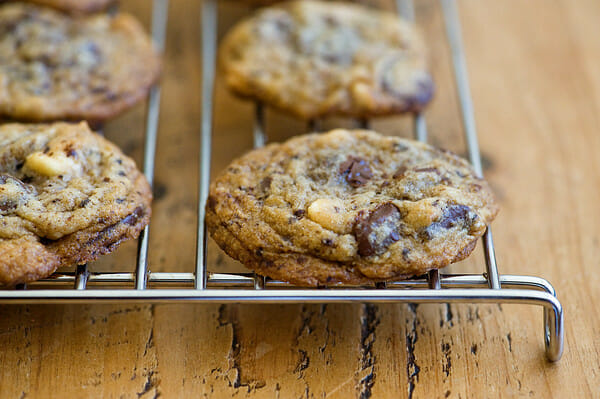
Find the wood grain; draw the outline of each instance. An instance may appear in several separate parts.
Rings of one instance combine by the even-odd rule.
[[[554,365],[545,361],[543,350],[541,309],[518,305],[140,305],[0,306],[0,398],[49,397],[151,397],[345,398],[596,397],[600,396],[600,276],[600,206],[600,157],[596,156],[600,146],[600,37],[598,29],[600,2],[556,0],[460,0],[459,5],[481,146],[487,175],[503,204],[494,228],[500,272],[543,276],[554,283],[566,312],[566,342],[564,358]],[[192,271],[194,263],[196,192],[200,115],[199,1],[172,1],[164,70],[150,258],[152,271]],[[427,116],[432,143],[463,153],[465,149],[439,3],[434,0],[417,1],[418,22],[426,36],[438,90]],[[252,105],[229,96],[219,79],[216,89],[213,175],[251,146]],[[144,106],[104,126],[106,135],[141,162]],[[269,110],[267,120],[270,139],[281,140],[304,131],[305,124]],[[130,244],[91,266],[97,270],[134,270],[135,244]],[[249,9],[230,0],[220,3],[220,36]],[[382,132],[410,137],[410,121],[406,118],[387,118],[373,123]],[[214,270],[241,270],[211,243],[209,260]],[[129,0],[121,5],[149,24],[149,1]],[[481,272],[483,260],[479,249],[470,259],[452,267],[451,271]],[[324,126],[349,125],[348,121],[332,120]]]

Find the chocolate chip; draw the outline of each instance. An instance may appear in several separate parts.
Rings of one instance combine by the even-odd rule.
[[[77,158],[77,154],[75,150],[71,147],[68,147],[65,151],[66,155],[69,157]]]
[[[9,201],[4,202],[0,203],[0,211],[4,212],[11,211],[17,208],[17,204],[15,202]]]
[[[398,179],[404,177],[404,175],[407,170],[408,169],[404,166],[400,166],[394,174],[393,177],[394,179]]]
[[[122,221],[125,224],[133,226],[137,224],[138,220],[142,217],[143,213],[142,207],[138,207],[134,209],[134,210],[131,214],[125,217]]]
[[[393,147],[394,151],[399,152],[403,152],[407,150],[408,150],[408,146],[405,145],[400,143],[393,143]]]
[[[326,25],[333,26],[339,26],[339,20],[331,15],[324,15],[323,17],[323,21],[324,21]]]
[[[433,82],[430,77],[415,78],[414,75],[409,75],[402,73],[395,73],[398,69],[397,65],[401,65],[405,59],[403,55],[395,55],[383,61],[379,80],[381,83],[381,87],[385,92],[401,101],[403,110],[419,110],[433,98],[434,87]],[[415,83],[418,88],[415,90],[407,89],[407,79],[411,83],[409,87],[414,87]]]
[[[207,206],[210,211],[215,212],[217,201],[213,196],[209,196],[207,200]]]
[[[414,172],[430,172],[438,174],[440,174],[439,170],[437,168],[433,167],[428,167],[424,168],[416,168],[415,167]]]
[[[322,244],[327,245],[325,246],[333,247],[334,245],[334,244],[333,240],[329,239],[328,240],[327,238],[322,240]]]
[[[456,225],[461,222],[463,223],[466,221],[470,211],[470,207],[463,205],[450,205],[446,210],[443,215],[441,220],[438,222],[441,227],[448,229]]]
[[[45,237],[39,237],[39,242],[43,245],[48,245],[53,243],[55,241]]]
[[[122,93],[116,93],[108,91],[104,96],[104,99],[108,101],[115,101],[121,97],[122,95]]]
[[[469,229],[474,219],[468,218],[471,210],[468,206],[458,204],[456,205],[451,205],[447,207],[439,221],[433,223],[428,226],[419,233],[419,237],[424,241],[428,241],[434,238],[435,234],[434,235],[435,230],[440,228],[449,229],[459,225],[463,228]],[[473,217],[476,218],[477,214]]]
[[[269,189],[273,179],[269,176],[266,177],[260,181],[259,186],[260,191],[264,192],[268,190]]]
[[[87,198],[83,200],[79,205],[80,208],[82,208],[86,206],[90,201],[89,198]]]
[[[299,210],[295,210],[293,214],[294,214],[295,217],[299,219],[303,218],[306,212],[302,209],[297,209]]]
[[[362,256],[370,256],[383,253],[392,243],[397,241],[401,238],[397,228],[402,218],[401,213],[396,206],[391,203],[385,203],[380,205],[367,215],[363,212],[360,213],[353,228],[353,232],[358,244],[358,253]]]
[[[407,248],[403,248],[402,253],[403,258],[406,260],[408,259],[408,255],[410,252],[411,251]]]
[[[95,58],[99,58],[101,54],[101,51],[99,47],[96,43],[89,41],[91,42],[86,42],[86,43],[81,50],[89,53],[95,57]]]
[[[90,89],[91,93],[96,94],[105,93],[108,89],[108,87],[104,86],[95,86]]]
[[[340,173],[345,176],[346,181],[355,188],[365,184],[367,181],[373,177],[373,173],[370,168],[367,162],[363,159],[356,157],[352,156],[348,156],[347,160],[340,165],[339,170]]]

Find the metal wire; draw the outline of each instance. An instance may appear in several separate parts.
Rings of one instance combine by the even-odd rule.
[[[264,109],[262,103],[258,102],[255,105],[255,120],[253,133],[254,137],[254,148],[259,148],[264,146],[267,141],[267,137],[265,129],[265,124]]]
[[[74,288],[78,290],[83,290],[86,288],[88,276],[87,265],[78,265],[76,269],[76,272],[74,284]]]
[[[546,280],[538,277],[509,275],[498,275],[492,236],[489,228],[483,239],[487,270],[486,274],[441,274],[436,270],[415,278],[365,286],[340,285],[318,290],[299,287],[285,282],[272,280],[250,273],[208,273],[206,266],[206,253],[205,205],[209,189],[214,79],[215,75],[217,13],[216,0],[204,0],[202,7],[202,116],[199,173],[198,229],[195,273],[153,273],[147,271],[148,233],[145,229],[140,239],[136,273],[91,273],[85,265],[77,267],[76,272],[58,272],[46,279],[20,286],[13,290],[0,290],[0,303],[88,303],[93,301],[116,302],[128,301],[161,302],[183,301],[228,303],[233,302],[261,303],[324,302],[369,302],[373,303],[398,302],[427,303],[512,303],[539,305],[543,307],[544,339],[548,359],[555,361],[560,359],[563,350],[564,334],[563,310],[552,285]],[[481,174],[481,163],[469,90],[457,12],[453,0],[441,0],[444,12],[449,42],[452,49],[457,85],[470,158],[477,173]],[[144,171],[151,183],[153,178],[160,99],[160,87],[151,90],[147,114]],[[158,49],[163,50],[166,27],[168,0],[154,0],[152,31]],[[258,147],[266,144],[264,106],[257,104],[255,113],[254,144]],[[422,114],[416,114],[414,120],[415,139],[425,142],[427,138],[426,120]],[[397,0],[398,9],[404,17],[414,21],[414,6],[411,0]],[[309,130],[320,130],[320,119],[309,122]],[[361,120],[358,124],[368,128],[368,120]],[[132,282],[136,289],[130,289]]]
[[[146,135],[145,142],[143,171],[150,185],[153,185],[155,155],[160,106],[160,85],[156,85],[151,88],[149,97],[146,124]],[[168,16],[168,0],[154,0],[153,4],[152,21],[152,37],[156,48],[159,53],[163,53],[164,49]],[[138,242],[137,262],[135,287],[139,290],[146,289],[147,262],[148,256],[149,232],[149,223],[141,233]],[[84,284],[82,289],[86,288]]]
[[[254,136],[254,148],[258,148],[262,147],[266,144],[267,140],[266,132],[265,127],[265,123],[264,108],[262,103],[256,101],[255,108],[255,120],[253,132]],[[253,273],[253,285],[256,290],[260,290],[265,288],[265,278],[259,274]]]
[[[424,114],[420,112],[414,115],[413,126],[413,132],[415,140],[425,143],[427,142],[427,128]],[[405,19],[413,23],[415,22],[415,15],[414,4],[412,0],[397,0],[396,4],[397,12]],[[439,270],[435,269],[428,272],[429,287],[432,289],[441,289],[439,274]]]
[[[460,22],[456,5],[454,0],[440,0],[442,5],[448,40],[451,50],[458,94],[460,104],[462,113],[462,117],[470,160],[476,173],[483,178],[483,173],[475,122],[474,113],[474,109],[471,97],[466,63],[462,41]],[[500,289],[499,279],[491,228],[490,230],[489,226],[483,238],[483,243],[486,262],[487,274],[490,288],[495,289]]]
[[[222,273],[208,273],[207,277],[207,286],[214,288],[232,287],[243,288],[251,288],[254,284],[254,273],[240,273],[236,274]],[[482,288],[488,284],[485,275],[463,274],[443,274],[439,273],[440,286],[444,288]],[[554,289],[547,280],[533,276],[501,275],[501,283],[508,288],[517,288],[543,290],[556,297]],[[148,276],[148,282],[154,287],[173,285],[193,286],[195,279],[195,274],[182,272],[173,273],[169,272],[151,272]],[[135,273],[105,272],[100,273],[92,272],[87,272],[87,280],[89,285],[103,287],[112,284],[119,284],[126,285],[135,281]],[[50,277],[33,282],[29,284],[29,289],[42,289],[47,286],[64,285],[72,285],[77,278],[78,272],[67,272],[55,273]],[[405,280],[386,282],[385,287],[391,289],[427,289],[430,285],[430,277],[421,276]],[[287,288],[292,289],[299,288],[292,284],[277,280],[265,279],[265,287],[272,288]],[[331,289],[342,290],[349,288],[370,288],[365,286],[343,285],[331,286]]]
[[[203,63],[202,72],[202,114],[200,160],[199,177],[200,177],[199,188],[198,223],[196,253],[196,268],[195,289],[206,289],[206,264],[207,242],[205,218],[206,213],[205,206],[208,196],[210,176],[211,145],[214,79],[215,75],[215,68],[217,32],[217,6],[215,0],[204,0],[202,4],[201,24],[202,28],[202,35],[201,39],[202,45],[201,51]]]

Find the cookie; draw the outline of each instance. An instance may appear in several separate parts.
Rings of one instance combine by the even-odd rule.
[[[294,1],[262,9],[234,27],[226,36],[220,48],[220,63],[228,88],[240,96],[257,100],[306,119],[335,115],[362,118],[420,111],[433,96],[433,82],[427,70],[424,46],[413,26],[392,13],[375,10],[361,5],[346,3],[307,1]]]
[[[151,41],[139,23],[131,15],[123,14],[73,18],[50,9],[19,3],[10,3],[0,7],[0,117],[24,121],[85,120],[97,122],[113,117],[143,99],[158,76],[160,68],[159,56],[153,48]]]
[[[342,283],[361,284],[406,278],[449,265],[467,257],[499,210],[495,198],[487,182],[477,177],[470,165],[463,159],[452,153],[436,149],[426,144],[394,137],[387,137],[368,130],[335,130],[325,134],[312,134],[295,137],[282,144],[274,144],[255,150],[232,162],[211,185],[206,208],[208,229],[216,243],[228,254],[259,274],[301,285],[314,286]]]
[[[286,0],[237,0],[238,2],[248,4],[252,6],[264,6],[282,2]],[[375,5],[382,6],[382,0],[347,0],[347,2],[351,2],[375,6]],[[340,1],[338,0],[323,0],[326,1]]]
[[[149,221],[151,210],[151,191],[148,182],[138,170],[133,160],[124,155],[115,145],[90,130],[86,123],[76,124],[61,123],[32,125],[22,124],[0,124],[0,286],[12,286],[48,276],[58,267],[84,264],[116,249],[121,242],[136,238]]]
[[[27,2],[49,7],[71,14],[81,14],[97,12],[104,10],[111,4],[117,0],[24,0]]]

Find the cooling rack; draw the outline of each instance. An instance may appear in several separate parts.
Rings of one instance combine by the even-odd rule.
[[[125,302],[163,303],[181,301],[194,302],[241,303],[342,303],[357,302],[380,303],[511,303],[537,305],[543,307],[544,341],[547,358],[552,361],[559,360],[563,352],[564,331],[563,310],[552,285],[544,278],[516,275],[499,275],[497,265],[491,228],[482,237],[485,271],[480,274],[443,274],[436,270],[415,278],[366,286],[341,285],[326,289],[308,289],[269,279],[250,273],[214,273],[207,270],[207,238],[204,217],[210,177],[213,98],[217,34],[217,0],[203,0],[201,17],[202,35],[201,45],[202,63],[202,115],[200,144],[198,222],[195,273],[172,273],[150,272],[148,262],[148,226],[141,234],[138,243],[137,263],[132,267],[133,271],[117,272],[90,272],[85,264],[70,272],[58,272],[46,279],[10,290],[0,290],[0,303],[11,304],[23,303],[48,304],[58,303]],[[482,169],[461,35],[459,18],[454,0],[440,0],[444,16],[447,37],[452,55],[454,72],[464,131],[470,160],[476,172],[482,176]],[[147,106],[145,149],[143,169],[149,181],[153,181],[154,163],[160,104],[160,86],[155,86],[150,92]],[[167,20],[168,0],[154,0],[152,15],[152,36],[159,50],[164,50]],[[264,127],[264,108],[258,102],[255,106],[254,143],[256,147],[264,145],[267,139]],[[415,139],[427,142],[426,122],[423,114],[416,114],[413,121]],[[413,0],[396,0],[398,13],[413,22],[415,18]],[[310,121],[309,128],[315,128],[319,121]],[[368,127],[368,121],[359,121],[361,126]]]

